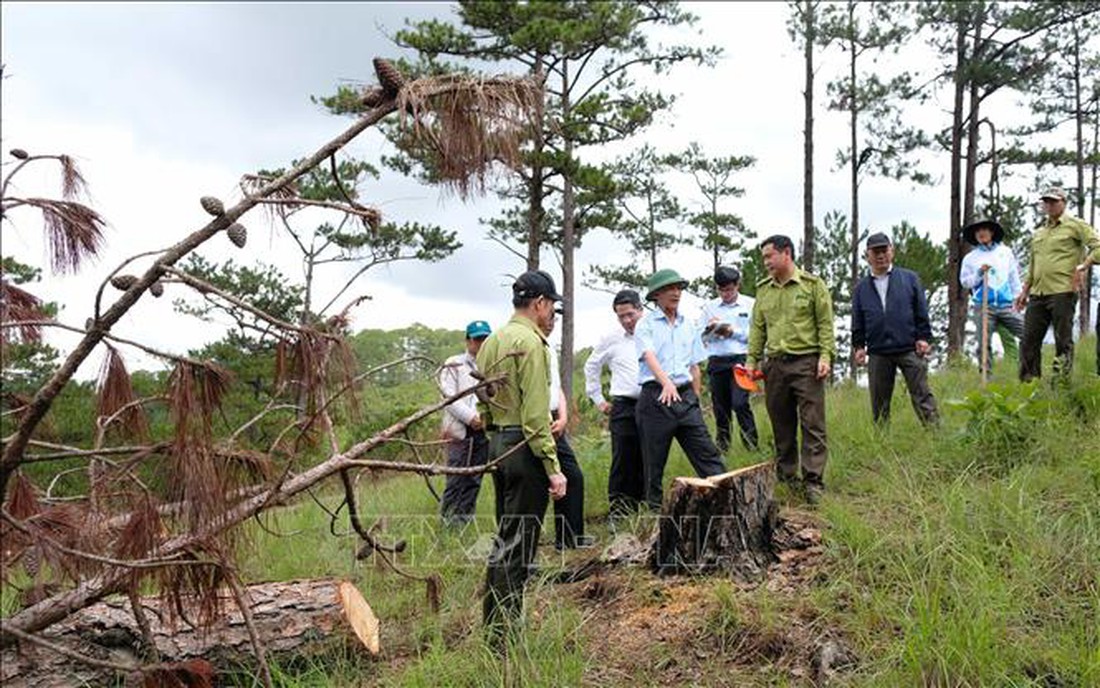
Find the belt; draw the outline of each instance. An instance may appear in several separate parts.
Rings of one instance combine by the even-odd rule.
[[[720,355],[710,356],[708,360],[725,361],[735,361],[738,359],[744,360],[747,356],[747,354],[743,353],[741,354],[736,354]]]
[[[648,381],[642,384],[642,388],[647,388],[661,390],[661,383],[654,381]],[[675,386],[678,391],[682,392],[692,388],[692,384],[690,382]]]
[[[630,404],[634,404],[637,402],[637,398],[628,396],[617,395],[612,397],[612,403],[616,402]]]
[[[503,432],[522,431],[522,425],[505,425],[503,426],[491,424],[486,426],[486,430],[493,432]]]
[[[814,352],[800,353],[801,354],[788,353],[768,354],[767,358],[784,361],[795,360],[812,356],[815,357],[821,356],[819,351]]]

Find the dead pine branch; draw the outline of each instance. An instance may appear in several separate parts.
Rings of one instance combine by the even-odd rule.
[[[14,425],[0,452],[0,530],[19,547],[2,553],[4,570],[17,561],[37,571],[59,572],[57,583],[0,622],[0,648],[25,641],[114,594],[128,596],[128,613],[148,645],[161,618],[144,615],[137,586],[154,586],[169,620],[182,619],[202,630],[221,618],[227,589],[243,617],[264,685],[271,685],[264,642],[248,615],[249,600],[236,573],[235,551],[248,532],[238,526],[337,475],[345,487],[352,529],[382,557],[397,553],[399,545],[386,546],[360,520],[351,475],[364,469],[412,472],[423,476],[487,472],[496,465],[462,468],[423,462],[407,434],[408,429],[456,400],[492,387],[504,378],[488,372],[475,386],[423,407],[366,440],[342,448],[329,409],[337,399],[353,408],[360,381],[344,332],[347,311],[314,329],[286,322],[175,268],[178,262],[257,206],[283,207],[289,212],[313,204],[297,197],[297,180],[327,160],[334,166],[336,153],[362,132],[401,108],[403,124],[437,151],[445,177],[462,196],[484,188],[487,176],[518,163],[524,124],[539,98],[538,86],[526,80],[449,77],[406,81],[387,61],[376,60],[382,94],[369,111],[278,178],[242,181],[243,198],[231,206],[211,196],[200,200],[212,219],[169,247],[127,259],[100,284],[94,315],[83,329],[47,320],[40,301],[5,281],[0,308],[0,328],[5,340],[35,340],[47,326],[75,332],[80,338],[49,379],[5,419]],[[214,423],[230,381],[229,372],[212,363],[160,351],[110,333],[148,290],[159,295],[167,278],[248,310],[281,334],[279,385],[300,385],[302,404],[272,404],[232,434]],[[102,217],[73,199],[83,182],[71,159],[61,156],[64,199],[8,198],[10,174],[0,185],[2,211],[28,206],[41,212],[55,271],[74,271],[102,245]],[[97,386],[97,431],[93,448],[42,445],[34,436],[55,401],[100,343],[107,347]],[[31,462],[74,459],[91,468],[90,498],[61,503],[43,502],[22,467]],[[116,344],[130,345],[174,363],[164,395],[139,400]],[[240,432],[275,410],[301,410],[304,420],[280,433],[268,452],[250,451],[233,445]],[[314,425],[329,438],[328,457],[300,471],[282,439],[297,428],[299,439]],[[143,406],[158,397],[166,401],[172,441],[150,444]],[[416,462],[372,460],[371,453],[392,441],[414,448]],[[375,227],[381,216],[343,189],[345,203],[335,206]],[[429,602],[437,608],[442,582],[437,575],[415,576],[389,562],[394,572],[426,583]],[[176,665],[112,664],[115,671],[176,671]],[[138,257],[153,257],[149,265],[131,275],[119,274]],[[101,303],[107,283],[121,291],[112,304]],[[114,437],[123,429],[137,439]],[[145,482],[147,470],[160,480]],[[103,446],[116,440],[129,446]]]
[[[449,474],[472,475],[493,470],[497,462],[477,467],[452,467],[445,465],[363,460],[364,456],[401,434],[408,428],[461,398],[502,380],[499,374],[423,408],[367,439],[298,474],[288,476],[274,487],[269,487],[233,503],[222,513],[205,516],[204,527],[172,536],[158,544],[158,561],[185,566],[190,552],[221,530],[235,527],[272,504],[283,503],[343,470],[355,467],[439,475]],[[82,580],[76,587],[58,593],[11,615],[5,622],[12,628],[34,634],[76,612],[125,589],[129,568],[122,566],[113,566]],[[12,643],[11,636],[0,637],[0,648]],[[185,504],[179,510],[186,512],[193,508]]]

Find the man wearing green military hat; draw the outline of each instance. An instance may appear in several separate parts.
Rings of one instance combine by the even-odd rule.
[[[635,329],[635,343],[639,361],[639,381],[641,388],[635,412],[641,442],[646,488],[646,500],[651,509],[659,510],[661,506],[663,474],[673,437],[677,440],[698,475],[703,478],[725,472],[720,452],[714,443],[705,424],[700,407],[701,374],[699,363],[707,358],[699,330],[679,312],[679,303],[687,282],[673,269],[661,269],[648,279],[646,300],[656,302],[657,310],[646,315]]]
[[[766,378],[766,407],[772,424],[777,456],[777,475],[780,481],[793,484],[798,477],[799,455],[796,442],[798,429],[801,425],[801,471],[807,500],[813,504],[819,501],[824,489],[824,471],[827,458],[824,381],[829,375],[836,349],[831,298],[827,287],[821,279],[798,268],[794,261],[794,248],[790,238],[783,235],[774,235],[762,241],[761,252],[769,277],[758,282],[748,347],[747,368],[754,370],[761,365]]]

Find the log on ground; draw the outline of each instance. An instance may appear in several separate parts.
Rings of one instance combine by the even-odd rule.
[[[708,478],[681,477],[674,480],[664,502],[656,540],[649,558],[650,567],[661,574],[704,573],[722,572],[741,582],[759,581],[765,575],[768,565],[776,560],[772,545],[772,535],[776,526],[778,509],[774,497],[774,464],[766,462]]]
[[[379,627],[377,618],[355,586],[346,580],[316,579],[250,585],[245,589],[256,629],[270,660],[289,660],[338,651],[362,654],[379,652]],[[227,590],[222,619],[205,631],[180,620],[174,627],[167,625],[157,598],[142,599],[160,662],[175,663],[199,658],[210,662],[219,672],[257,669],[247,625]],[[90,606],[40,634],[43,639],[94,658],[120,664],[141,664],[153,661],[127,600],[117,599]],[[91,666],[35,644],[23,642],[16,648],[5,649],[0,656],[0,686],[45,688],[88,685],[112,685],[124,677],[106,668]]]

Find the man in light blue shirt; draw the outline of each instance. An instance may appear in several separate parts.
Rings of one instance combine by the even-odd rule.
[[[699,331],[679,313],[679,304],[686,282],[674,270],[664,269],[653,273],[648,282],[646,300],[656,302],[657,309],[646,316],[635,328],[635,339],[639,362],[639,379],[641,390],[636,408],[636,417],[641,439],[646,485],[646,500],[651,509],[659,510],[662,503],[664,469],[673,437],[677,440],[698,475],[706,477],[726,472],[721,456],[705,425],[699,403],[701,376],[699,365],[706,357]]]
[[[707,372],[717,432],[717,447],[724,454],[730,445],[730,423],[732,414],[736,414],[742,443],[747,449],[754,450],[758,447],[758,435],[748,393],[733,382],[732,369],[736,364],[745,364],[754,299],[740,293],[741,276],[737,268],[721,266],[716,269],[714,278],[720,298],[705,304],[699,323],[703,342],[709,355],[707,362]]]

